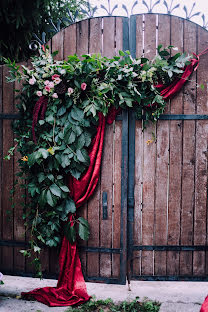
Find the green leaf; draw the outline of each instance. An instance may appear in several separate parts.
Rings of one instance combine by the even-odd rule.
[[[75,120],[80,121],[84,118],[84,114],[83,110],[80,109],[75,106],[75,107],[72,108],[71,113],[71,117]]]
[[[67,239],[70,243],[74,243],[76,240],[76,235],[75,226],[70,224],[69,222],[68,225],[67,223],[64,229],[65,235]]]
[[[55,205],[55,202],[54,201],[50,190],[48,190],[46,195],[47,201],[48,204],[52,207],[56,206]]]
[[[125,53],[123,51],[119,50],[119,55],[121,56],[125,56]]]
[[[70,169],[70,172],[73,177],[78,180],[80,178],[81,174],[82,173],[75,169]]]
[[[90,160],[87,152],[85,152],[87,151],[83,149],[81,150],[77,150],[76,153],[77,157],[79,161],[85,163],[89,163]]]
[[[70,211],[70,213],[75,213],[76,211],[76,207],[74,201],[70,198],[68,198],[65,203],[65,212],[67,215]]]
[[[52,184],[49,189],[50,189],[51,193],[58,197],[61,197],[61,190],[56,184]]]
[[[43,172],[40,172],[38,175],[38,182],[41,183],[45,180],[46,177],[45,176]]]
[[[60,186],[60,189],[64,192],[68,193],[69,192],[69,188],[68,187],[64,185],[65,186]]]
[[[65,114],[66,112],[66,108],[67,107],[63,106],[58,110],[57,115],[57,116],[61,116]]]
[[[41,193],[39,199],[39,201],[38,201],[40,205],[40,206],[44,206],[47,201],[47,197],[46,194],[47,190],[44,189]]]
[[[74,132],[72,131],[69,136],[67,141],[69,141],[66,143],[70,144],[74,143],[74,142],[76,138],[76,136]]]
[[[84,223],[79,223],[79,228],[78,232],[81,239],[83,240],[87,240],[89,239],[90,231],[89,232],[89,227],[83,224]]]

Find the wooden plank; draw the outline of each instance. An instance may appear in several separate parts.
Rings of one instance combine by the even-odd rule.
[[[90,29],[89,46],[89,52],[90,54],[99,53],[101,54],[102,52],[102,18],[93,18],[95,19],[90,19],[89,24],[90,22]]]
[[[119,50],[123,50],[123,18],[121,17],[116,17],[115,20],[115,55],[119,55]]]
[[[169,168],[169,184],[168,207],[168,245],[178,245],[180,238],[180,222],[181,200],[181,185],[182,163],[182,147],[183,125],[181,121],[170,121],[170,135]],[[177,47],[179,52],[183,52],[183,20],[177,17],[171,16],[171,45]],[[179,272],[179,253],[172,251],[167,251],[167,274],[173,275],[177,275]],[[183,91],[180,91],[171,101],[171,108],[170,112],[173,114],[183,114]]]
[[[121,222],[121,178],[122,144],[122,122],[118,121],[115,122],[114,139],[114,162],[113,171],[114,177],[113,181],[114,185],[114,202],[113,223],[113,233],[112,248],[120,248]],[[120,255],[113,255],[112,258],[112,276],[115,277],[119,277],[120,273]]]
[[[112,174],[113,170],[113,125],[106,125],[106,131],[104,141],[104,146],[102,159],[101,172],[101,190],[100,213],[100,247],[112,248],[112,190],[113,178]],[[111,277],[111,255],[107,254],[100,254],[100,275],[106,277]],[[106,220],[103,220],[103,215],[102,198],[103,192],[107,192],[107,204],[108,216]]]
[[[134,195],[135,199],[134,216],[134,228],[133,232],[134,242],[135,245],[142,245],[142,215],[143,183],[143,147],[144,139],[142,130],[143,124],[142,126],[142,121],[136,121],[135,130],[135,190]],[[139,14],[136,18],[136,57],[138,58],[142,56],[143,52],[143,16]],[[142,274],[141,269],[141,258],[142,252],[136,251],[133,254],[133,274],[140,275]]]
[[[64,30],[61,30],[61,31],[54,35],[52,39],[51,38],[52,42],[52,52],[58,51],[58,54],[53,58],[56,60],[63,60],[64,46]]]
[[[184,121],[183,130],[183,154],[182,177],[182,196],[181,219],[181,232],[180,245],[193,245],[193,221],[194,207],[195,185],[194,177],[195,169],[195,121]],[[196,73],[192,73],[191,80],[186,84],[184,88],[184,114],[194,114],[196,109]],[[196,30],[197,26],[193,23],[187,22],[189,21],[184,21],[184,49],[187,53],[191,53],[196,51]],[[192,275],[192,252],[186,251],[180,253],[180,275]]]
[[[12,203],[10,199],[11,195],[10,192],[13,187],[13,159],[9,161],[3,160],[2,169],[2,198],[3,196],[2,227],[3,230],[2,235],[2,239],[9,240],[13,239],[13,214]],[[9,70],[5,65],[3,68],[3,113],[12,113],[14,109],[13,89],[14,87],[13,83],[6,83],[6,76],[9,76]],[[3,156],[7,155],[9,148],[13,146],[13,132],[11,126],[11,120],[3,120],[3,148],[2,152]],[[2,247],[3,260],[2,263],[2,270],[6,270],[13,271],[13,247]]]
[[[65,27],[64,34],[64,48],[63,46],[64,54],[64,59],[66,60],[68,55],[72,55],[76,53],[76,24],[73,24],[66,28]]]
[[[137,245],[141,245],[142,243],[142,195],[143,173],[143,138],[142,125],[142,121],[136,120],[135,135],[135,190],[135,196],[134,219],[134,244]],[[141,252],[139,251],[135,251],[133,255],[133,275],[141,275]]]
[[[208,137],[207,121],[196,121],[196,155],[195,178],[195,200],[194,223],[194,245],[205,245],[207,242],[207,237],[206,233],[207,229],[207,155],[208,147],[207,143]],[[205,275],[205,267],[206,263],[205,258],[205,252],[201,251],[202,252],[194,252],[193,261],[193,275]],[[197,92],[197,114],[208,114],[208,103],[207,105],[208,91],[206,87],[204,90],[198,87]],[[198,84],[206,83],[208,67],[208,56],[206,55],[201,58],[199,67],[197,73],[197,80]],[[198,26],[198,51],[200,52],[204,50],[208,40],[208,36],[207,32]]]
[[[113,166],[113,181],[114,189],[113,187],[114,197],[114,203],[112,221],[113,230],[112,239],[112,248],[120,248],[121,222],[121,174],[122,152],[122,122],[116,120],[114,127],[114,136],[113,141],[114,139]],[[115,21],[116,25],[115,42],[115,54],[118,55],[119,51],[123,49],[123,19],[117,16]],[[112,276],[119,278],[120,274],[120,255],[112,255]]]
[[[140,15],[136,16],[136,57],[138,58],[142,56],[143,54],[143,34],[144,36],[143,31],[143,15]]]
[[[167,245],[167,198],[168,186],[169,164],[169,125],[168,121],[157,122],[157,127],[156,164],[156,169],[155,176],[156,174],[155,185],[155,216],[154,241],[155,245]],[[158,16],[158,44],[162,44],[164,48],[170,45],[170,16]],[[155,268],[154,273],[157,275],[166,275],[166,251],[155,251],[154,256],[155,264]],[[170,109],[168,104],[166,110],[167,111]],[[166,26],[166,31],[164,31],[164,23]]]
[[[14,207],[14,240],[24,242],[25,240],[25,230],[24,221],[22,217],[23,215],[23,204],[24,198],[23,200],[22,195],[25,195],[25,190],[19,186],[24,182],[16,175],[19,171],[19,167],[18,160],[20,160],[21,156],[19,152],[17,152],[17,148],[16,147],[14,154],[14,179],[16,184],[15,187],[15,192],[13,198],[15,206]],[[15,271],[24,272],[25,270],[25,258],[20,252],[20,250],[24,248],[14,247],[14,269]],[[22,86],[22,82],[19,83],[16,81],[14,86],[16,91],[17,90],[21,90]],[[17,109],[16,105],[18,105],[20,101],[17,99],[15,99],[14,102],[15,105],[14,110],[15,113],[18,113],[18,109]],[[26,65],[24,66],[28,65],[24,62],[25,63],[21,63],[18,65]],[[15,97],[20,93],[14,93]]]
[[[100,191],[100,181],[99,181],[96,189],[92,197],[88,202],[88,221],[90,225],[90,230],[91,234],[88,243],[88,245],[92,247],[98,247],[100,238],[100,227],[99,223],[100,217],[100,204],[102,201]],[[90,25],[89,41],[89,54],[98,53],[102,53],[102,18],[96,18],[89,21]],[[100,268],[99,267],[99,253],[93,253],[89,252],[87,255],[87,276],[94,276],[98,277]]]
[[[89,30],[89,20],[84,20],[76,24],[77,28],[76,29],[77,47],[77,51],[76,52],[79,57],[84,54],[89,53],[89,40],[88,36]]]
[[[152,139],[152,135],[155,131],[155,126],[149,123],[147,128],[144,132],[144,161],[143,184],[143,199],[142,222],[142,245],[153,245],[154,239],[154,217],[155,195],[155,176],[156,154],[156,145],[157,144],[153,143],[149,145],[145,142]],[[156,42],[156,15],[146,15],[145,18],[144,41],[144,55],[150,59],[151,59],[155,56]],[[149,251],[142,251],[142,274],[147,275],[153,274],[154,270],[153,257],[153,253]]]
[[[102,55],[110,58],[114,56],[115,54],[115,44],[116,40],[115,35],[115,17],[104,17],[103,20],[103,51]]]

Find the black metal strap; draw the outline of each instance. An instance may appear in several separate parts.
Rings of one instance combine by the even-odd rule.
[[[20,117],[20,115],[18,114],[12,114],[0,113],[0,120],[3,120],[8,119],[6,120],[11,119],[19,119]]]
[[[133,246],[133,250],[135,251],[136,250],[155,251],[207,251],[208,249],[208,245],[192,245],[188,246],[172,245],[174,246],[166,245],[155,246],[151,245],[143,245],[139,246]]]
[[[159,120],[208,120],[208,115],[192,114],[194,115],[190,114],[191,115],[183,114],[165,114],[160,116]]]

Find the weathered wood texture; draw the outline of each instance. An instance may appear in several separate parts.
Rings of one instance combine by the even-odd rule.
[[[135,155],[136,160],[135,169],[135,206],[134,229],[134,246],[148,245],[159,246],[164,245],[177,246],[207,245],[207,161],[208,121],[180,120],[172,121],[158,121],[155,131],[152,125],[142,132],[142,122],[136,122],[135,143],[136,148]],[[137,56],[146,51],[151,50],[147,57],[155,56],[155,42],[164,46],[173,45],[181,52],[186,51],[191,54],[203,51],[206,47],[208,39],[208,32],[195,24],[177,17],[159,15],[158,19],[153,15],[139,16],[136,21],[137,25],[136,39]],[[133,276],[138,277],[142,275],[169,276],[206,276],[208,270],[207,266],[208,260],[207,254],[203,251],[145,251],[141,252],[135,251],[133,263]],[[198,70],[192,74],[190,79],[176,97],[168,103],[165,114],[207,114],[207,89],[203,90],[196,86],[206,82],[206,75],[208,67],[208,56],[204,55],[200,62]],[[151,131],[157,134],[157,142],[147,145],[146,141],[151,138]]]

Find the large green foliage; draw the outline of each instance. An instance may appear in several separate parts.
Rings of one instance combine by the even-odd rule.
[[[83,0],[72,0],[68,1],[62,0],[34,0],[36,1],[28,0],[0,0],[0,30],[0,56],[8,57],[17,61],[26,60],[31,56],[31,52],[29,49],[29,45],[33,37],[33,33],[34,33],[41,37],[42,32],[47,32],[52,28],[49,24],[49,20],[52,19],[56,25],[57,21],[63,17],[68,16],[69,19],[67,8],[70,10],[72,17],[75,15],[77,10],[79,11],[79,17],[84,17],[81,12],[81,8],[85,8],[87,1]],[[66,21],[61,23],[61,27],[67,26],[68,22]],[[52,36],[51,32],[50,36]]]

